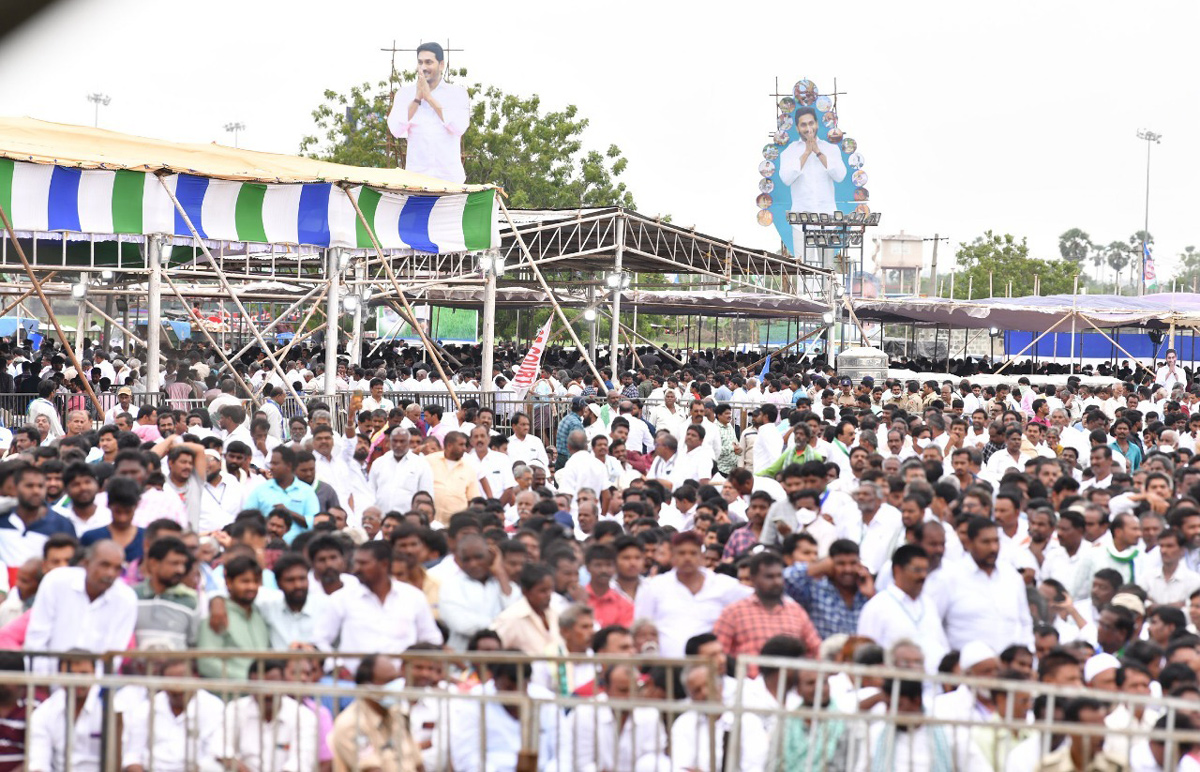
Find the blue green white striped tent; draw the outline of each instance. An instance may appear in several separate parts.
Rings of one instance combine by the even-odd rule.
[[[111,234],[166,234],[190,239],[191,233],[157,178],[162,175],[203,239],[326,247],[372,248],[371,240],[348,198],[354,196],[383,248],[438,253],[484,250],[498,245],[495,192],[492,187],[455,185],[397,169],[369,169],[211,145],[177,145],[99,130],[24,119],[0,119],[0,203],[18,231]]]

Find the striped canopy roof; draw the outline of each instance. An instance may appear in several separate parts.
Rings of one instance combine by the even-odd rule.
[[[210,146],[176,145],[102,131],[22,119],[0,119],[0,203],[18,231],[64,231],[102,235],[125,234],[164,234],[188,238],[192,235],[157,178],[162,176],[203,238],[229,241],[359,248],[371,248],[371,241],[348,197],[357,199],[382,248],[438,253],[485,250],[498,244],[495,191],[492,187],[455,185],[397,169],[362,169],[301,158]],[[60,153],[48,145],[55,139],[64,142]],[[47,138],[35,138],[44,127]]]

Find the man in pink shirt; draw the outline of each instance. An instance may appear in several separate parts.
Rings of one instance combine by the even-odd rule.
[[[157,409],[150,405],[144,405],[138,409],[137,417],[132,431],[144,442],[157,442],[163,439],[157,424]]]

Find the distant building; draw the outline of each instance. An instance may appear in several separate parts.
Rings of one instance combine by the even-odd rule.
[[[880,237],[878,241],[879,245],[877,265],[882,284],[883,295],[904,295],[917,294],[924,264],[924,242],[921,236],[906,234],[902,229],[899,234]]]

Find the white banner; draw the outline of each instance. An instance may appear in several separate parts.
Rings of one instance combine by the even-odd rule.
[[[530,349],[523,361],[511,384],[512,389],[520,400],[529,391],[538,375],[539,365],[544,352],[554,319],[552,315],[538,332],[533,341]]]

